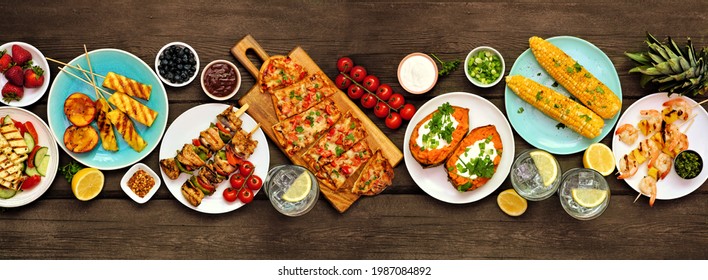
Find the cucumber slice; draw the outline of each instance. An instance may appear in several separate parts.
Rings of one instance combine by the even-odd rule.
[[[8,199],[14,196],[18,192],[16,191],[11,189],[3,188],[5,187],[0,187],[0,199]]]
[[[3,123],[6,124],[14,124],[14,123],[12,119],[9,115],[6,115],[4,119],[3,118]]]
[[[42,158],[41,163],[35,168],[37,168],[37,172],[43,177],[46,175],[48,167],[50,160],[50,155],[44,155]]]
[[[39,167],[45,155],[47,155],[48,151],[48,148],[46,147],[41,147],[36,151],[34,159],[34,165],[35,167]]]
[[[27,149],[28,151],[32,151],[35,145],[35,142],[32,136],[27,132],[25,132],[23,136],[25,143],[26,141]]]
[[[29,176],[39,175],[41,176],[38,172],[36,167],[32,167],[30,168],[26,168],[25,173]]]

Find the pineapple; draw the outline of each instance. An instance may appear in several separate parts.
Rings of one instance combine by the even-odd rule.
[[[640,65],[633,68],[628,72],[633,73],[637,72],[642,73],[640,83],[642,87],[646,86],[650,82],[658,86],[659,91],[667,91],[671,94],[676,93],[682,95],[701,95],[708,92],[708,48],[704,48],[697,54],[689,37],[685,50],[680,49],[674,41],[669,37],[668,44],[662,43],[649,33],[647,33],[648,52],[631,53],[625,52],[628,57]]]

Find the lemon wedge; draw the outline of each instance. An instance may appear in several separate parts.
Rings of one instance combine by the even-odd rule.
[[[604,176],[607,176],[612,174],[615,168],[615,160],[611,149],[605,145],[601,143],[594,143],[589,146],[584,153],[583,158],[583,164],[585,168],[593,169],[597,171]]]
[[[604,202],[607,197],[607,190],[592,189],[588,189],[576,188],[571,191],[573,199],[580,205],[587,208],[592,208],[597,206]]]
[[[297,202],[303,200],[308,195],[311,190],[312,186],[311,178],[307,172],[304,172],[296,178],[286,192],[282,195],[282,199],[289,202]]]
[[[94,168],[84,168],[77,172],[74,176],[71,183],[72,191],[76,198],[83,201],[87,201],[92,199],[96,197],[102,190],[104,183],[104,177],[103,173],[99,170]]]
[[[502,211],[508,215],[513,216],[520,216],[526,211],[527,207],[527,201],[523,198],[517,194],[517,192],[513,189],[508,189],[503,191],[498,195],[497,200],[498,205]]]
[[[553,156],[547,152],[538,150],[540,151],[534,151],[529,154],[533,161],[543,181],[544,186],[548,187],[555,181],[558,175],[558,169],[557,162]]]

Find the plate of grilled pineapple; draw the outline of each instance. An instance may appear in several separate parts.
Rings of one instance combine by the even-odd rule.
[[[79,56],[65,64],[54,80],[49,93],[47,112],[49,125],[58,145],[73,158],[84,165],[104,170],[112,170],[127,167],[141,160],[156,148],[166,129],[168,114],[168,101],[165,89],[159,79],[149,66],[139,58],[128,52],[116,49],[97,49],[89,52]]]
[[[592,44],[579,38],[568,36],[553,37],[546,40],[534,36],[529,39],[529,48],[518,57],[506,78],[505,103],[506,113],[511,124],[518,134],[531,145],[555,154],[572,154],[585,150],[590,144],[598,142],[610,132],[620,116],[622,95],[619,77],[611,60],[598,48]]]

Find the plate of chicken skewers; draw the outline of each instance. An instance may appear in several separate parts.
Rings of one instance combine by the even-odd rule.
[[[667,93],[656,93],[647,96],[633,103],[624,113],[620,119],[613,135],[612,148],[619,174],[618,178],[626,180],[627,184],[642,195],[649,197],[649,204],[653,206],[656,199],[667,200],[679,198],[689,194],[705,183],[708,173],[705,168],[694,179],[683,179],[675,171],[673,162],[678,153],[685,150],[693,150],[704,158],[708,155],[708,145],[704,145],[708,134],[704,128],[708,125],[708,114],[705,109],[691,99],[684,97],[669,97]]]
[[[222,194],[231,185],[228,178],[240,172],[238,168],[248,161],[254,164],[253,174],[265,180],[269,168],[270,156],[266,138],[258,123],[245,113],[249,105],[238,108],[224,104],[212,103],[196,106],[186,111],[174,120],[165,133],[159,152],[161,175],[168,189],[176,199],[186,206],[200,212],[214,214],[226,213],[237,209],[245,204],[239,200],[228,202]],[[253,195],[257,194],[259,190],[253,190]]]

